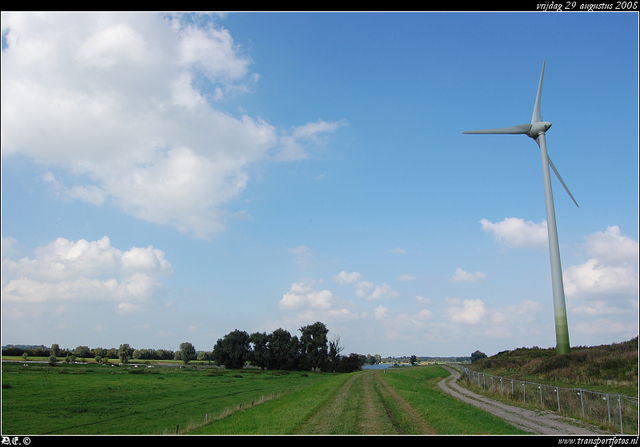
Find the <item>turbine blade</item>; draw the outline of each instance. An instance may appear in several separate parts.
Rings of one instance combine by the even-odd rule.
[[[547,154],[547,158],[551,167],[560,181],[567,192],[578,208],[580,207],[577,203],[577,202],[571,193],[555,167],[549,156]]]
[[[538,90],[533,112],[531,124],[542,121],[541,116],[541,94],[542,90],[544,73],[546,60],[543,60],[542,70],[539,82]]]
[[[489,129],[465,131],[461,133],[465,134],[527,134],[531,127],[531,124],[521,124],[521,125],[503,128]]]

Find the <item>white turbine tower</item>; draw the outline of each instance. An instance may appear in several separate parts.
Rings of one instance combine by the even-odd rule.
[[[546,147],[545,134],[552,124],[541,119],[540,105],[545,65],[544,60],[542,68],[531,124],[525,124],[504,128],[480,130],[461,132],[465,134],[525,134],[534,139],[537,143],[541,151],[547,219],[548,237],[550,254],[553,292],[557,349],[558,353],[564,354],[569,352],[570,348],[563,281],[555,214],[549,166],[551,167],[574,203],[578,205],[557,170],[548,156]]]

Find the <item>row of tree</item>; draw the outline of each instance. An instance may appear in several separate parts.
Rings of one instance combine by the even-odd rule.
[[[12,356],[23,356],[48,357],[52,364],[61,359],[74,362],[76,358],[93,358],[97,362],[107,362],[111,359],[119,359],[123,364],[133,360],[181,360],[185,363],[195,360],[211,361],[228,369],[240,369],[249,363],[262,369],[275,370],[297,370],[306,371],[315,370],[325,372],[350,372],[359,370],[364,363],[379,363],[380,356],[373,357],[354,354],[345,357],[341,355],[343,349],[339,344],[339,338],[328,340],[329,331],[324,323],[317,322],[300,328],[301,336],[291,335],[287,330],[280,328],[271,333],[257,332],[252,334],[239,330],[234,330],[217,341],[212,351],[197,351],[190,342],[181,343],[179,351],[144,349],[134,349],[128,344],[122,344],[118,349],[114,348],[107,349],[99,348],[90,349],[86,346],[79,346],[73,350],[67,349],[60,349],[58,344],[52,344],[48,350],[43,346],[26,349],[10,346],[3,348],[3,355]]]
[[[352,372],[360,369],[363,363],[360,355],[353,353],[346,357],[341,355],[343,349],[339,344],[339,338],[328,340],[328,327],[323,323],[317,322],[300,328],[301,336],[291,335],[287,330],[280,328],[268,334],[264,332],[257,332],[252,334],[239,330],[234,330],[217,341],[211,354],[212,360],[228,369],[241,369],[247,362],[263,369],[276,370],[316,370],[324,372]]]

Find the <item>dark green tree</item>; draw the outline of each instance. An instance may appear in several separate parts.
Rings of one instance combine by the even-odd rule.
[[[338,366],[341,361],[341,354],[343,347],[339,343],[341,338],[337,337],[333,340],[329,341],[327,355],[326,359],[320,369],[324,372],[336,372]]]
[[[213,348],[212,357],[215,362],[219,365],[223,365],[228,369],[241,369],[250,358],[250,338],[247,333],[236,329],[217,341]]]
[[[300,340],[302,347],[302,354],[308,366],[311,370],[320,369],[327,360],[328,356],[327,336],[328,330],[325,324],[317,321],[316,323],[299,328],[302,334]]]
[[[301,346],[297,336],[293,336],[285,329],[279,328],[268,335],[268,348],[270,355],[270,360],[268,365],[268,369],[273,370],[295,370],[300,368],[300,352]]]
[[[88,347],[89,346],[78,346],[73,352],[73,354],[77,357],[85,358],[89,357],[89,353],[90,351]]]
[[[130,344],[121,344],[117,352],[118,358],[120,359],[121,363],[127,363],[130,358],[131,358],[133,353],[133,349],[128,345]]]
[[[196,351],[194,347],[191,343],[187,342],[185,342],[180,344],[181,360],[186,364],[190,361],[196,359]]]
[[[353,372],[361,370],[362,362],[359,354],[352,353],[347,357],[342,357],[338,363],[336,368],[336,372],[341,373],[346,373]]]
[[[482,353],[481,351],[477,350],[471,354],[471,363],[474,363],[483,358],[487,358],[486,354]]]
[[[250,342],[252,346],[251,361],[254,365],[259,367],[263,370],[269,366],[270,360],[270,351],[268,345],[269,337],[266,333],[262,332],[257,332],[250,335]]]

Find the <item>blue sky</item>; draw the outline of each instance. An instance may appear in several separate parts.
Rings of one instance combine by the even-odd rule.
[[[581,207],[577,208],[554,177],[553,184],[572,346],[622,342],[638,335],[638,13],[234,13],[214,15],[2,13],[2,343],[75,346],[177,349],[182,341],[209,352],[217,339],[234,330],[269,332],[281,327],[298,336],[299,327],[322,320],[349,354],[460,356],[480,350],[490,355],[523,346],[556,346],[540,152],[534,141],[522,135],[461,135],[466,130],[530,123],[542,62],[546,62],[541,115],[554,125],[547,135],[548,153]]]

